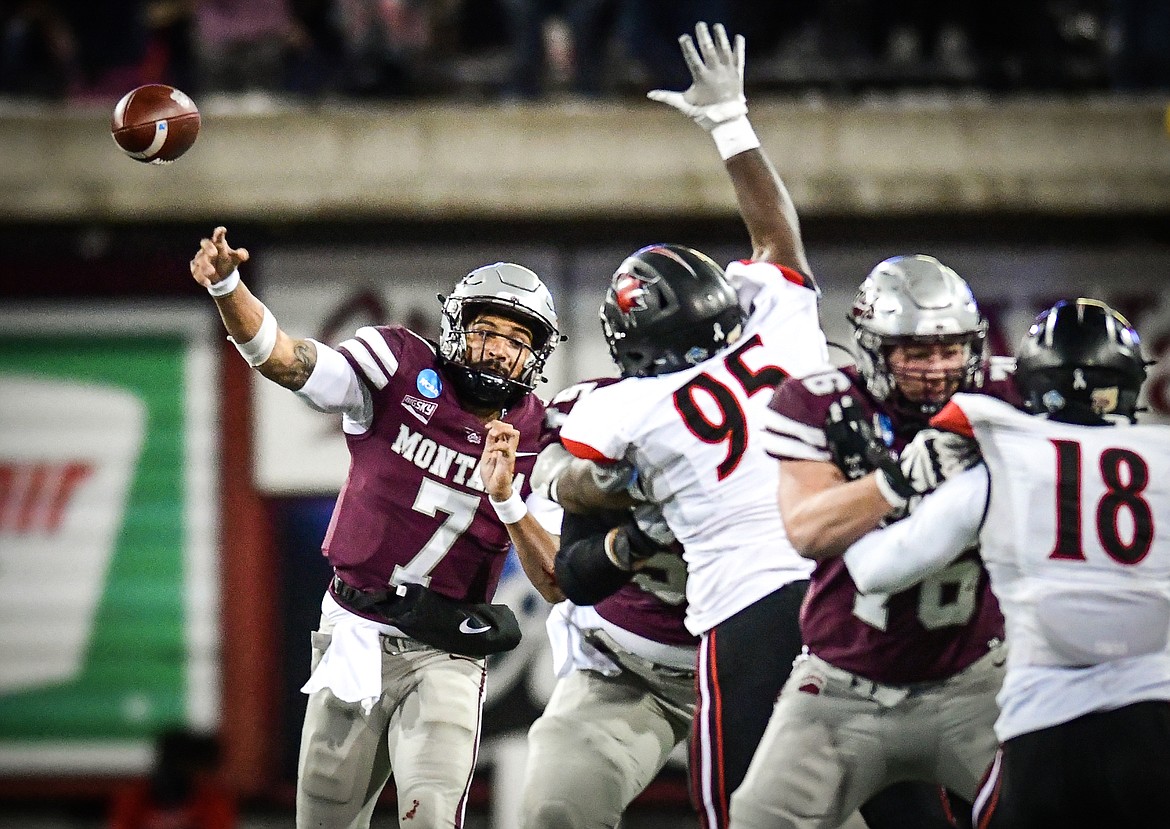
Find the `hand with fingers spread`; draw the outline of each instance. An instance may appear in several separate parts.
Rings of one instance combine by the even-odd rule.
[[[199,250],[190,263],[191,273],[196,282],[209,290],[213,296],[223,296],[230,292],[238,282],[238,277],[232,278],[241,263],[248,261],[250,255],[246,248],[233,249],[228,244],[226,238],[227,229],[223,226],[218,226],[214,230],[210,239],[206,238],[201,240]]]
[[[717,126],[747,115],[747,107],[744,92],[745,38],[737,34],[733,48],[723,24],[715,24],[713,34],[705,22],[698,22],[694,39],[689,35],[683,35],[678,39],[694,83],[684,92],[655,89],[647,93],[650,99],[668,104],[687,115],[710,133]]]

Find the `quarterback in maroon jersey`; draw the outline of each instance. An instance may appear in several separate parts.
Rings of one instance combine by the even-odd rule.
[[[743,786],[732,800],[732,826],[833,827],[884,786],[906,780],[935,782],[969,801],[994,753],[995,696],[1003,676],[1003,619],[974,550],[924,581],[895,594],[860,594],[839,556],[852,541],[891,517],[960,461],[943,470],[947,437],[924,427],[956,390],[980,390],[1015,400],[1004,363],[985,356],[986,325],[964,280],[932,256],[896,256],[877,265],[860,288],[851,313],[860,364],[784,381],[772,398],[768,452],[780,461],[779,503],[791,539],[802,555],[817,561],[800,619],[806,649],[787,682]]]
[[[469,272],[443,300],[440,343],[433,343],[399,326],[364,327],[338,348],[284,334],[267,308],[240,282],[238,267],[249,253],[228,246],[225,229],[218,226],[190,263],[193,277],[214,296],[225,326],[242,355],[265,377],[294,391],[316,410],[339,413],[352,461],[322,548],[335,572],[322,603],[322,623],[313,636],[312,672],[298,768],[297,827],[368,827],[379,793],[393,773],[401,818],[418,827],[462,827],[479,742],[486,655],[516,646],[520,638],[515,616],[503,605],[490,605],[510,543],[541,595],[553,602],[561,597],[552,573],[556,541],[528,510],[523,499],[541,438],[544,406],[531,391],[560,336],[551,295],[535,273],[514,263],[496,263]]]

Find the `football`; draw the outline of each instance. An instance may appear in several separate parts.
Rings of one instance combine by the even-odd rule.
[[[181,91],[165,84],[148,84],[130,91],[116,104],[111,121],[111,133],[118,146],[130,157],[143,163],[168,164],[183,155],[195,142],[200,130],[200,113],[191,98]]]

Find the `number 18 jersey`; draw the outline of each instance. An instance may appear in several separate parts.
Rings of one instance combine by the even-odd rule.
[[[1073,719],[1091,711],[1121,707],[1144,699],[1170,699],[1170,427],[1155,425],[1081,426],[1024,414],[1003,403],[977,395],[958,394],[934,420],[937,426],[976,437],[990,474],[989,500],[980,535],[983,559],[1006,619],[1009,646],[1007,679],[1000,697],[1002,714],[996,728],[1001,740]]]
[[[575,406],[562,426],[561,441],[576,455],[600,462],[632,461],[652,501],[661,505],[666,521],[683,548],[688,569],[686,627],[697,636],[790,581],[807,578],[812,564],[798,555],[787,539],[776,502],[778,468],[761,447],[764,417],[775,385],[786,376],[802,376],[828,365],[826,340],[819,324],[816,293],[799,273],[770,263],[733,262],[726,273],[751,309],[740,339],[693,368],[653,377],[629,378],[590,393]]]

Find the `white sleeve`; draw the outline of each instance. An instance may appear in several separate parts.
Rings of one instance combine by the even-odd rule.
[[[890,526],[867,534],[850,546],[843,556],[847,569],[861,593],[895,593],[909,588],[928,575],[941,569],[978,542],[979,532],[988,496],[988,471],[983,463],[949,480],[932,493],[926,496],[910,516]]]
[[[629,419],[636,417],[629,409],[633,401],[628,393],[639,378],[633,378],[598,389],[580,398],[568,414],[561,426],[560,434],[561,442],[574,456],[604,464],[622,460],[629,445],[629,439],[624,426]]]
[[[356,424],[367,428],[372,418],[372,399],[368,388],[363,384],[350,364],[340,353],[330,347],[312,339],[316,348],[316,364],[304,386],[295,393],[310,406],[322,412],[343,413]]]
[[[560,536],[564,510],[560,505],[536,493],[531,493],[526,500],[526,505],[530,513],[546,531],[555,536]]]

